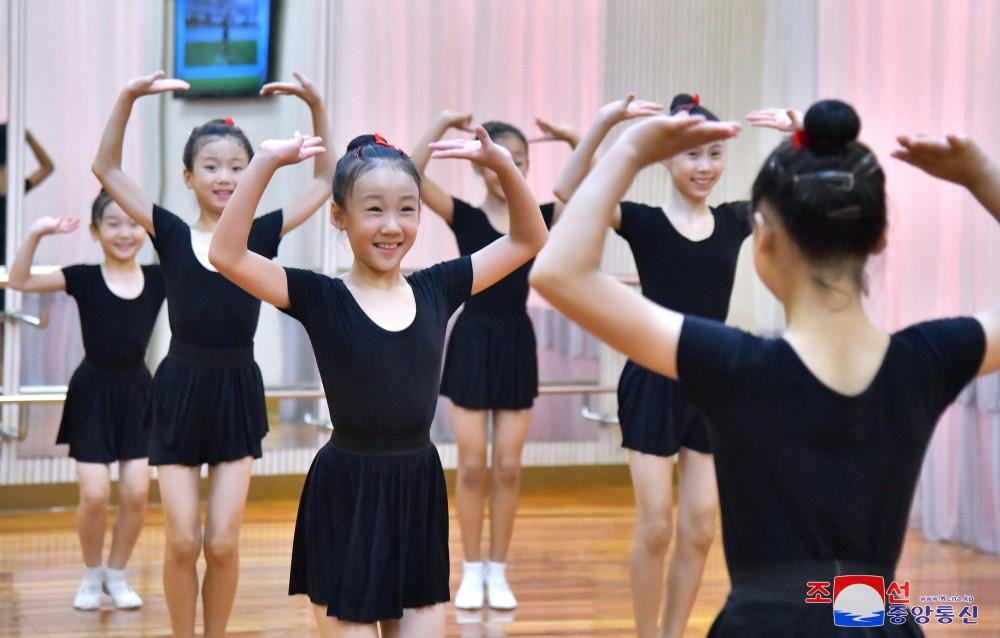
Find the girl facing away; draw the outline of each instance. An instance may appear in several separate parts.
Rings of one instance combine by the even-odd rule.
[[[470,299],[454,323],[446,350],[441,393],[452,401],[452,419],[458,450],[458,473],[455,498],[463,546],[463,570],[454,605],[459,608],[474,609],[483,607],[485,583],[489,607],[512,610],[518,604],[506,577],[507,557],[514,526],[520,484],[522,451],[531,422],[531,409],[538,392],[538,366],[535,333],[527,312],[529,262],[485,292]],[[448,224],[455,235],[461,255],[473,254],[509,232],[510,218],[507,199],[495,172],[475,164],[474,169],[483,180],[487,194],[478,208],[448,194],[423,174],[431,154],[429,145],[442,137],[450,127],[469,131],[473,115],[444,111],[438,116],[415,150],[412,161],[421,173],[421,201]],[[517,126],[493,120],[482,125],[494,143],[506,149],[524,178],[529,168],[529,141]],[[537,123],[547,139],[563,141],[575,147],[578,139],[574,131],[538,118]],[[490,540],[486,562],[482,553],[483,518],[487,490],[489,486]],[[547,228],[552,226],[563,205],[558,202],[539,206]],[[491,480],[487,484],[488,421],[491,414],[493,426]]]
[[[104,255],[102,264],[66,266],[51,273],[31,274],[31,265],[39,242],[46,236],[76,231],[80,219],[44,217],[34,223],[10,266],[9,286],[19,291],[36,293],[64,291],[77,300],[85,357],[70,379],[56,443],[69,445],[69,456],[75,460],[79,486],[77,526],[84,566],[83,579],[72,605],[79,610],[99,610],[102,592],[108,593],[117,609],[140,608],[142,599],[127,582],[123,572],[143,526],[149,486],[147,404],[152,379],[144,361],[151,334],[166,293],[158,265],[139,265],[135,259],[145,240],[146,232],[123,212],[103,189],[93,203],[89,230],[93,239],[99,242]],[[119,463],[119,508],[106,567],[102,560],[108,504],[111,494],[110,463]]]
[[[194,195],[198,210],[197,222],[193,225],[155,204],[120,166],[124,133],[133,104],[139,97],[189,88],[185,82],[167,78],[162,71],[129,82],[114,105],[92,168],[120,208],[150,234],[162,265],[172,337],[169,351],[154,375],[150,411],[149,463],[158,467],[158,480],[165,516],[164,590],[174,636],[193,636],[198,593],[197,560],[204,547],[206,569],[201,588],[205,636],[224,636],[236,591],[239,571],[239,532],[249,485],[252,459],[261,457],[261,440],[268,430],[262,376],[253,356],[253,342],[261,302],[225,279],[210,265],[207,254],[221,215],[254,155],[249,140],[231,119],[212,120],[193,130],[185,145],[183,179]],[[249,248],[266,260],[275,257],[282,237],[305,222],[329,196],[333,163],[326,153],[317,153],[313,177],[288,205],[254,220]],[[309,107],[315,132],[329,135],[326,109],[314,84],[297,73],[295,81],[265,84],[262,95],[296,95]],[[199,479],[201,465],[207,464],[209,478],[207,512],[203,531],[199,508]]]
[[[754,261],[759,276],[785,307],[788,328],[780,338],[763,338],[654,304],[599,270],[603,240],[618,201],[641,168],[688,149],[737,135],[738,125],[685,116],[651,118],[627,131],[584,181],[534,268],[531,283],[560,310],[645,367],[684,383],[692,402],[707,414],[720,495],[724,548],[733,589],[709,636],[839,635],[828,607],[803,603],[806,580],[832,582],[837,575],[870,574],[892,581],[901,550],[910,506],[922,460],[938,417],[971,378],[1000,369],[1000,308],[969,317],[923,322],[889,335],[871,322],[862,304],[864,266],[868,256],[884,249],[886,226],[884,176],[875,155],[856,139],[861,123],[849,104],[822,100],[805,113],[804,130],[775,148],[753,184]],[[902,137],[896,156],[936,176],[962,184],[1000,221],[1000,172],[972,142],[963,138],[928,140]],[[868,628],[863,636],[920,636],[922,631],[911,621]],[[873,619],[884,618],[884,609],[871,609]]]
[[[304,487],[296,524],[289,592],[310,596],[321,636],[442,636],[444,629],[444,604],[449,598],[448,511],[443,471],[429,432],[436,406],[447,322],[456,309],[471,296],[488,288],[534,257],[548,234],[534,197],[507,151],[478,128],[478,141],[458,140],[434,143],[435,157],[465,158],[495,173],[510,207],[510,232],[475,253],[402,276],[399,263],[415,242],[420,215],[420,175],[406,155],[376,134],[355,138],[336,165],[330,221],[347,235],[356,259],[342,279],[276,265],[247,249],[253,211],[274,171],[322,151],[318,137],[264,142],[223,214],[209,254],[214,265],[237,285],[300,320],[310,336],[328,400],[334,430],[329,443],[317,453]]]

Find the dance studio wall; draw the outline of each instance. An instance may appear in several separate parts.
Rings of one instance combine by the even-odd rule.
[[[970,196],[957,187],[930,180],[914,169],[888,158],[896,135],[902,132],[966,132],[975,137],[993,157],[1000,157],[1000,86],[996,70],[1000,64],[1000,3],[993,0],[911,0],[873,3],[862,0],[825,0],[819,3],[818,77],[820,94],[842,96],[856,104],[865,122],[861,137],[877,152],[886,171],[890,206],[889,248],[870,270],[872,312],[888,329],[896,329],[927,318],[969,313],[998,304],[1000,293],[1000,235],[995,223]],[[1000,552],[1000,373],[974,381],[939,423],[923,469],[911,522],[922,529],[928,538],[964,542],[991,552]]]
[[[892,208],[891,248],[871,268],[871,309],[887,327],[897,327],[922,317],[968,311],[997,301],[1000,269],[997,231],[968,198],[947,186],[934,184],[886,158],[896,132],[965,130],[978,136],[993,154],[1000,153],[997,69],[1000,10],[994,0],[629,0],[551,0],[369,0],[364,2],[284,1],[276,63],[279,78],[298,68],[324,88],[334,125],[334,147],[340,151],[354,134],[377,129],[401,147],[411,148],[437,111],[446,108],[472,111],[477,119],[507,119],[536,137],[532,118],[542,116],[586,128],[600,105],[633,89],[642,97],[667,102],[675,92],[697,92],[721,117],[739,119],[750,109],[765,106],[804,107],[819,96],[839,96],[856,103],[864,118],[863,136],[886,162]],[[111,102],[127,78],[167,65],[165,4],[124,0],[32,0],[28,4],[29,126],[48,145],[58,166],[54,178],[26,199],[28,216],[60,212],[84,214],[97,186],[88,169]],[[997,551],[1000,526],[1000,437],[994,379],[983,382],[943,422],[920,488],[916,519],[932,537],[955,538]],[[145,97],[136,108],[126,141],[125,164],[149,192],[190,219],[194,205],[180,178],[180,149],[189,129],[211,117],[232,116],[255,141],[308,127],[308,113],[296,100],[189,101]],[[780,136],[770,131],[747,131],[730,145],[727,173],[716,193],[716,202],[746,197],[754,173]],[[734,294],[731,321],[754,330],[775,331],[782,327],[782,311],[756,280],[744,258]],[[325,229],[325,215],[283,241],[280,262],[318,266],[321,236],[329,239],[330,267],[350,264],[347,242]],[[428,211],[407,266],[419,266],[457,254],[448,228]],[[570,152],[560,144],[533,144],[530,183],[541,200],[551,199],[551,184]],[[468,164],[435,160],[428,171],[451,193],[477,202],[482,188]],[[98,255],[92,243],[67,238],[42,245],[39,261],[91,260]],[[259,351],[269,383],[280,377],[294,355],[308,360],[308,351],[289,352],[266,340]],[[265,195],[267,209],[289,199],[310,168],[285,169]],[[659,203],[668,192],[661,168],[645,172],[628,196]],[[628,250],[613,236],[606,250],[607,268],[625,275],[635,272]],[[63,380],[74,359],[65,354],[70,327],[46,365]],[[604,381],[614,381],[621,360],[608,353],[603,366]],[[278,314],[265,308],[260,334],[274,334]]]

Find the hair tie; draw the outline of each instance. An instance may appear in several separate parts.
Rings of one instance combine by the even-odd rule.
[[[235,127],[235,125],[234,120],[230,117],[228,117],[223,120],[224,124],[230,127]]]
[[[367,146],[373,144],[387,147],[396,151],[403,157],[407,157],[406,153],[401,149],[391,144],[382,136],[377,132],[373,134],[374,140],[369,144],[363,144],[359,146],[356,152],[356,158],[361,159],[363,156],[363,149]]]
[[[791,138],[791,145],[797,150],[802,150],[808,148],[811,143],[811,139],[805,129],[796,129]]]

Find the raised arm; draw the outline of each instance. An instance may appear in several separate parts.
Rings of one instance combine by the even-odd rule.
[[[79,226],[80,220],[76,218],[63,217],[59,218],[44,217],[39,219],[31,226],[27,237],[18,249],[10,268],[8,285],[13,289],[25,292],[49,292],[65,290],[66,286],[65,278],[61,270],[43,274],[31,274],[31,267],[37,247],[41,239],[47,235],[74,232]]]
[[[26,131],[26,140],[28,145],[34,154],[40,166],[27,178],[32,187],[36,187],[54,172],[54,164],[45,150],[30,131]]]
[[[426,175],[426,167],[431,155],[430,145],[440,139],[448,129],[454,128],[472,133],[471,123],[473,114],[448,111],[441,111],[425,134],[417,143],[411,154],[411,160],[422,176],[421,191],[421,199],[429,208],[450,224],[453,216],[453,201],[450,195]]]
[[[568,202],[591,169],[596,152],[607,135],[616,124],[634,118],[653,116],[662,113],[663,105],[645,101],[635,101],[635,95],[630,93],[623,99],[608,103],[600,109],[594,123],[580,141],[555,184],[553,191],[556,197],[564,203]],[[611,226],[617,229],[620,225],[620,211],[616,202],[611,220]]]
[[[576,149],[580,142],[580,136],[578,132],[568,125],[554,123],[540,117],[536,117],[536,126],[545,134],[541,137],[529,139],[529,144],[551,141],[559,141],[567,143],[571,149]],[[560,217],[564,208],[564,202],[557,198],[554,204],[552,221],[553,225]]]
[[[803,112],[792,109],[776,108],[766,108],[749,112],[746,116],[746,120],[754,127],[761,128],[768,128],[787,133],[793,133],[795,130],[803,128],[803,122],[804,116]]]
[[[476,294],[492,285],[532,259],[545,243],[548,233],[538,205],[530,188],[505,148],[493,143],[486,131],[481,126],[476,128],[477,141],[460,139],[431,143],[434,158],[454,158],[467,159],[495,172],[507,201],[510,225],[508,234],[472,254],[473,277],[472,294]]]
[[[313,177],[303,188],[293,201],[284,207],[281,233],[282,237],[308,220],[330,197],[335,166],[335,160],[330,152],[324,152],[315,156]],[[329,117],[319,92],[310,80],[298,72],[292,72],[296,82],[276,82],[266,84],[260,91],[260,95],[293,95],[303,100],[309,108],[312,118],[313,134],[323,140],[332,141]]]
[[[294,138],[286,140],[268,140],[263,142],[242,176],[240,182],[227,204],[214,232],[209,251],[209,261],[222,275],[253,296],[280,308],[289,307],[287,280],[282,266],[248,249],[247,244],[254,216],[264,190],[274,173],[280,166],[297,163],[327,152],[319,137],[304,137],[297,133]]]
[[[121,163],[125,129],[135,100],[142,96],[189,89],[188,83],[174,79],[165,79],[165,73],[161,70],[147,76],[130,80],[117,99],[102,135],[97,155],[92,165],[92,171],[112,198],[133,220],[144,228],[151,236],[155,235],[152,217],[152,201],[135,181],[124,172]]]
[[[672,378],[677,378],[676,353],[684,315],[658,306],[612,276],[599,270],[606,233],[618,204],[639,171],[645,166],[697,146],[737,135],[740,127],[733,123],[707,122],[701,118],[682,115],[652,117],[629,129],[591,171],[567,205],[562,221],[553,229],[549,242],[537,258],[531,274],[531,284],[554,306],[585,329],[645,367]]]
[[[945,138],[934,138],[919,136],[901,136],[897,138],[901,148],[893,151],[892,156],[916,167],[935,177],[961,185],[969,191],[994,219],[1000,222],[1000,167],[972,140],[965,136],[949,135]],[[976,315],[986,334],[986,352],[978,375],[984,375],[1000,370],[1000,304]]]

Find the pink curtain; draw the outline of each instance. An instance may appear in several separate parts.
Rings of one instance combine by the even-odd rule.
[[[958,187],[938,182],[888,157],[898,133],[968,132],[994,156],[1000,158],[1000,89],[995,70],[1000,62],[1000,8],[997,3],[968,0],[885,0],[875,3],[858,0],[821,0],[819,13],[818,84],[820,97],[833,96],[848,100],[857,107],[863,119],[862,139],[875,150],[886,169],[891,206],[889,249],[871,268],[871,308],[879,320],[892,330],[929,318],[970,313],[1000,303],[1000,232],[995,221]],[[992,552],[1000,551],[1000,405],[997,374],[974,382],[940,423],[926,460],[911,520],[930,539],[964,542]]]

